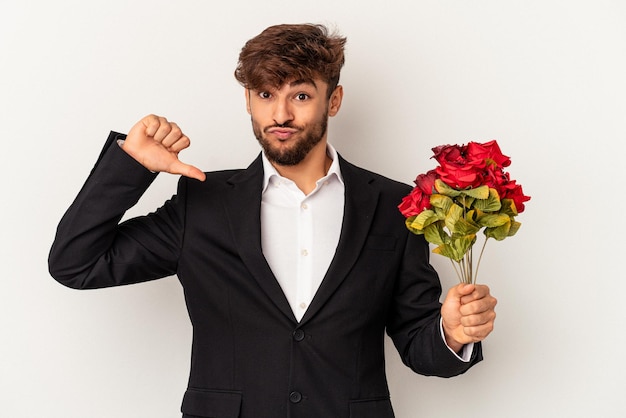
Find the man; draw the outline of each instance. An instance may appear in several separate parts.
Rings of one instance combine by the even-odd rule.
[[[459,285],[449,291],[443,305],[438,302],[441,290],[437,275],[428,262],[429,247],[424,238],[409,233],[396,206],[411,188],[349,164],[327,142],[327,121],[341,108],[343,89],[338,84],[345,40],[316,25],[279,25],[267,29],[244,45],[235,75],[244,88],[247,110],[263,152],[247,169],[205,173],[178,160],[178,153],[189,146],[189,139],[176,124],[153,114],[142,119],[125,135],[112,133],[86,183],[60,223],[49,260],[51,274],[60,282],[72,288],[94,288],[135,283],[176,274],[181,282],[194,332],[189,384],[182,403],[183,417],[332,417],[393,417],[384,368],[384,331],[391,336],[404,362],[419,374],[446,376],[461,374],[481,359],[480,341],[493,330],[495,300],[485,286]],[[159,171],[182,175],[176,195],[155,213],[118,224],[125,211],[134,205]]]

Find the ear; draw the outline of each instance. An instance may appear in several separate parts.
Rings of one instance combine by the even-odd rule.
[[[244,91],[246,102],[246,109],[249,115],[250,113],[251,115],[250,98],[250,90],[248,89],[244,89]]]
[[[333,92],[329,100],[328,115],[331,117],[335,116],[338,112],[341,106],[343,95],[343,87],[340,85],[338,85]]]

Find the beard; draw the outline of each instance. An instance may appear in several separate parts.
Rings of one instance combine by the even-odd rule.
[[[285,166],[293,166],[299,164],[308,154],[322,139],[326,133],[328,122],[328,114],[326,110],[319,121],[308,125],[298,126],[288,122],[282,125],[272,125],[261,129],[260,125],[252,118],[252,125],[254,134],[262,148],[264,153],[269,161],[275,164]],[[273,147],[271,143],[265,135],[268,129],[282,127],[296,129],[299,131],[293,139],[293,143],[291,147]]]

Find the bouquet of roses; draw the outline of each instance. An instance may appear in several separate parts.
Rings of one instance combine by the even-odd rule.
[[[499,241],[514,235],[522,225],[514,217],[525,210],[524,203],[531,198],[523,194],[521,185],[517,184],[504,169],[510,165],[511,161],[509,157],[502,154],[497,142],[493,140],[485,143],[470,142],[466,145],[444,145],[433,148],[434,158],[439,164],[436,168],[416,177],[414,189],[404,198],[398,207],[406,219],[406,227],[415,234],[423,234],[427,241],[437,246],[433,252],[450,258],[460,281],[464,283],[475,283],[480,262],[487,240],[493,238]],[[482,228],[485,238],[475,270],[472,250],[477,238],[477,234]]]

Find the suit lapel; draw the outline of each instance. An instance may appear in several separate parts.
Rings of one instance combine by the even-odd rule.
[[[366,241],[378,200],[379,190],[373,184],[374,178],[356,167],[346,162],[343,158],[339,156],[340,167],[345,186],[345,204],[342,228],[337,249],[327,272],[314,298],[301,321],[301,325],[314,316],[323,306],[343,281],[356,262]]]
[[[263,175],[262,161],[260,155],[247,169],[232,176],[228,181],[231,187],[224,202],[231,230],[239,250],[240,257],[259,285],[281,312],[294,322],[296,322],[295,317],[285,296],[278,282],[272,272],[262,252],[261,243],[260,212]]]

